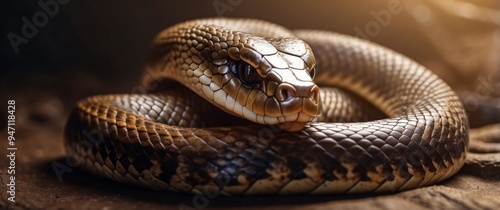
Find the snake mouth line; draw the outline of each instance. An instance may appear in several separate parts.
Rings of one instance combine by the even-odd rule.
[[[259,115],[255,115],[256,122],[260,124],[275,125],[284,130],[292,132],[298,131],[302,129],[305,125],[306,124],[311,121],[314,117],[311,116],[302,112],[298,112],[300,113],[297,113],[285,116],[276,117],[272,117]]]
[[[282,125],[287,124],[294,123],[294,127],[298,128],[298,125],[303,125],[299,128],[303,128],[306,123],[310,122],[318,116],[312,115],[311,112],[304,108],[294,111],[290,114],[278,116],[271,116],[258,114],[248,108],[240,103],[228,94],[224,95],[225,100],[221,100],[218,98],[214,98],[214,100],[210,100],[212,103],[228,113],[238,117],[242,117],[252,122],[264,125],[276,125],[280,124]],[[299,102],[305,106],[306,106],[306,100],[303,99]],[[296,131],[301,129],[296,129],[291,130],[287,129],[283,129],[289,131]]]
[[[238,103],[237,102],[230,113],[237,116],[242,116],[246,119],[259,124],[266,125],[276,125],[284,130],[289,131],[297,131],[303,128],[305,124],[312,121],[316,116],[312,116],[305,111],[306,110],[301,110],[298,112],[283,116],[269,116],[261,115],[256,113],[244,106]],[[292,124],[294,129],[288,129]]]

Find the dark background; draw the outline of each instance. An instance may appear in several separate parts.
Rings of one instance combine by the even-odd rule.
[[[292,29],[305,28],[329,30],[352,35],[356,34],[354,27],[363,29],[368,22],[375,20],[369,11],[387,10],[389,0],[369,1],[301,1],[297,0],[285,1],[216,0],[212,1],[191,0],[185,1],[157,1],[139,2],[130,0],[120,1],[76,1],[66,0],[67,4],[59,5],[59,10],[54,17],[49,17],[47,24],[38,29],[38,33],[25,44],[19,44],[19,52],[15,53],[6,35],[10,32],[21,35],[22,17],[32,20],[35,13],[42,10],[37,1],[19,0],[4,1],[1,10],[2,18],[1,61],[1,92],[29,88],[49,90],[62,99],[82,97],[87,93],[126,92],[138,81],[150,41],[159,31],[173,24],[190,19],[215,16],[259,18],[280,24]],[[467,76],[469,73],[455,70],[453,66],[446,63],[445,55],[441,55],[425,33],[426,29],[411,16],[408,8],[400,13],[393,15],[388,25],[381,28],[380,33],[371,40],[400,52],[429,66],[435,63],[446,71]],[[441,25],[453,37],[472,31],[489,31],[498,26],[451,16],[428,4],[417,1],[393,0],[405,4],[423,4],[434,10]],[[498,6],[495,0],[475,0],[474,3],[488,7]],[[214,6],[215,2],[228,6],[228,10],[218,14]],[[480,71],[485,71],[483,66],[474,66]],[[239,3],[232,7],[231,2]]]
[[[500,102],[494,97],[500,95],[500,2],[496,0],[376,0],[337,1],[323,0],[314,1],[296,0],[228,0],[142,1],[126,0],[90,1],[61,0],[58,9],[37,32],[26,44],[20,44],[17,54],[7,36],[12,33],[22,36],[23,18],[33,21],[33,17],[44,11],[38,2],[58,2],[55,0],[2,0],[0,7],[0,146],[3,155],[6,136],[6,111],[7,100],[16,99],[16,145],[19,149],[17,159],[18,200],[15,204],[5,201],[7,191],[1,190],[0,208],[19,209],[94,209],[99,207],[143,209],[172,207],[176,208],[180,202],[190,203],[193,196],[154,192],[111,182],[73,168],[71,173],[65,174],[62,181],[58,180],[51,165],[55,163],[64,163],[63,132],[65,122],[76,101],[90,95],[112,93],[130,93],[139,82],[150,41],[159,31],[178,22],[198,18],[219,16],[230,17],[257,18],[280,24],[291,29],[322,29],[356,36],[356,26],[364,32],[367,24],[376,23],[376,19],[371,13],[387,10],[389,2],[397,2],[406,5],[401,13],[391,15],[391,19],[386,26],[379,26],[380,31],[369,39],[403,54],[434,71],[457,91],[469,90],[465,105],[471,116],[486,116],[499,119],[498,114],[477,115],[478,101],[493,100],[499,110]],[[215,199],[210,205],[215,208],[232,206],[259,209],[274,209],[278,207],[290,209],[312,208],[325,209],[339,204],[345,208],[356,209],[366,207],[384,209],[397,207],[412,209],[416,206],[430,208],[493,209],[498,206],[498,179],[499,169],[498,156],[469,156],[480,160],[479,166],[470,160],[459,175],[441,185],[409,191],[392,196],[336,197],[327,196],[319,197],[267,197],[228,199]],[[5,187],[5,167],[9,163],[0,157],[0,185]],[[227,8],[218,12],[214,5]],[[492,149],[500,147],[488,145],[484,148]]]
[[[500,7],[497,0],[469,0],[482,10],[474,11],[467,7],[468,2],[447,0],[439,1],[405,0],[351,1],[337,1],[321,0],[317,1],[285,0],[278,1],[256,0],[229,0],[145,1],[141,2],[129,0],[89,1],[55,0],[4,0],[0,9],[1,18],[0,97],[2,101],[14,98],[30,110],[28,117],[47,121],[57,113],[67,114],[77,100],[90,95],[110,93],[130,93],[139,82],[150,41],[161,30],[176,23],[190,19],[217,16],[255,18],[271,21],[292,29],[323,29],[351,35],[357,35],[355,28],[366,31],[365,26],[377,20],[371,13],[388,10],[388,4],[396,2],[404,6],[403,12],[392,15],[386,26],[379,26],[379,32],[369,40],[395,50],[427,66],[457,90],[466,89],[474,91],[472,110],[478,95],[499,95],[500,38],[499,21],[487,12]],[[23,37],[23,17],[33,23],[33,17],[44,10],[38,2],[52,2],[58,5],[52,17],[48,16],[46,23],[39,27],[37,33],[25,43],[19,44],[17,54],[8,38],[8,34],[13,33]],[[54,113],[45,110],[35,111],[39,104],[48,102]]]

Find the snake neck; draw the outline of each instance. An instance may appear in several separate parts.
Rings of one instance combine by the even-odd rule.
[[[149,67],[143,83],[147,88],[159,80],[172,79],[184,85],[211,103],[230,114],[261,124],[281,126],[285,130],[294,131],[302,129],[304,125],[317,117],[321,112],[319,88],[312,80],[315,62],[314,56],[311,49],[305,42],[293,37],[287,29],[273,30],[257,27],[262,21],[250,20],[243,23],[237,20],[219,19],[208,19],[210,20],[190,21],[173,26],[163,31],[154,39],[151,49]]]

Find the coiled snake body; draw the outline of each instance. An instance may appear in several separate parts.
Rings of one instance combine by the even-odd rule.
[[[107,95],[90,97],[79,102],[68,120],[65,136],[68,156],[80,163],[82,167],[94,173],[119,181],[161,190],[198,193],[210,193],[217,192],[234,195],[255,194],[317,194],[382,192],[403,190],[436,183],[453,175],[463,166],[468,144],[468,121],[461,103],[452,90],[434,74],[407,58],[386,48],[354,38],[329,32],[304,30],[292,32],[280,26],[259,20],[243,19],[201,19],[181,23],[164,30],[154,39],[143,86],[150,91],[146,94]],[[233,115],[246,119],[237,121]]]

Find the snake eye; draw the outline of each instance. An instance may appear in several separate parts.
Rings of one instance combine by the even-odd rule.
[[[258,74],[255,68],[253,67],[249,64],[245,62],[239,61],[238,63],[238,61],[231,64],[231,69],[233,73],[237,76],[244,85],[250,86],[254,86],[259,84],[262,80],[262,79]]]
[[[316,68],[314,66],[309,72],[309,74],[312,80],[313,78],[314,80],[316,72]]]

